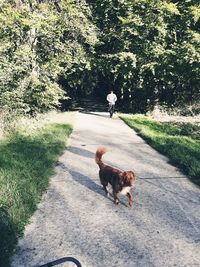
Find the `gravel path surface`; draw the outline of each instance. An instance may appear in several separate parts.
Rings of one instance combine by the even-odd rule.
[[[167,158],[161,155],[144,142],[139,136],[118,118],[110,119],[106,113],[78,113],[75,126],[68,143],[69,148],[60,158],[56,170],[56,174],[52,179],[49,187],[25,231],[24,238],[20,240],[16,254],[13,258],[12,267],[28,267],[37,266],[67,256],[75,257],[81,262],[83,267],[169,267],[173,266],[182,267],[195,267],[200,266],[200,189],[194,185],[176,168],[170,165]],[[103,156],[103,160],[107,163],[122,169],[135,171],[138,176],[136,186],[133,190],[134,204],[132,208],[127,207],[127,198],[120,195],[121,203],[117,208],[112,201],[111,197],[107,198],[101,188],[98,176],[98,167],[93,159],[98,145],[105,145],[109,151]],[[75,264],[69,264],[65,263],[58,266],[75,267]]]

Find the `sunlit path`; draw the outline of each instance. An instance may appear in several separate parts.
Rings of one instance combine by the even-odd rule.
[[[200,258],[199,250],[200,242],[200,223],[199,206],[200,200],[199,189],[174,167],[168,164],[168,159],[151,148],[131,129],[116,117],[110,119],[107,113],[78,113],[75,127],[69,142],[69,148],[60,159],[56,169],[56,174],[52,179],[49,187],[25,231],[24,238],[20,240],[16,255],[13,259],[12,267],[27,267],[36,266],[68,256],[74,257],[80,261],[83,267],[136,267],[153,266],[157,267],[186,266],[199,266]],[[135,171],[138,177],[136,187],[133,191],[134,203],[132,208],[127,207],[127,201],[125,197],[120,197],[122,201],[120,206],[116,207],[111,198],[107,198],[101,188],[98,177],[98,167],[94,160],[95,151],[100,144],[106,146],[108,150],[104,157],[104,161],[117,167],[127,170],[131,169]]]

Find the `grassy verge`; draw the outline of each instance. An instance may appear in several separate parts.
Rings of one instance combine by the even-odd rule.
[[[31,131],[24,131],[20,130],[10,133],[7,137],[0,140],[0,234],[1,238],[0,243],[0,266],[2,267],[9,266],[9,258],[15,247],[18,237],[22,235],[24,227],[35,210],[37,204],[41,198],[42,192],[47,188],[50,177],[53,175],[54,166],[59,156],[64,150],[66,146],[66,140],[72,130],[72,125],[67,123],[67,115],[62,115],[56,114],[56,123],[51,120],[46,120],[45,125],[43,120],[37,122],[37,128],[35,125]],[[63,123],[63,118],[65,118],[65,123]]]
[[[168,156],[172,163],[177,166],[185,172],[194,183],[200,185],[200,136],[199,134],[200,130],[200,126],[190,124],[190,123],[164,123],[157,122],[157,121],[144,116],[135,115],[129,116],[121,115],[120,117],[132,128],[152,146],[160,152]]]

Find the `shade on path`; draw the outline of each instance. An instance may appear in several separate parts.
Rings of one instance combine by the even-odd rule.
[[[24,237],[20,240],[16,254],[13,258],[12,267],[26,267],[37,266],[63,257],[70,256],[74,257],[80,261],[83,267],[168,267],[191,267],[200,266],[200,189],[193,184],[176,168],[169,164],[168,159],[154,150],[148,145],[130,128],[117,118],[110,119],[106,113],[78,113],[74,129],[68,143],[68,148],[60,158],[56,170],[56,174],[51,180],[49,187],[25,231]],[[119,207],[114,205],[111,197],[106,197],[101,187],[98,176],[98,167],[94,160],[96,150],[99,145],[107,146],[108,151],[103,157],[103,161],[121,169],[136,171],[137,177],[136,186],[133,190],[134,202],[132,209],[128,207],[126,197],[120,195],[121,203]],[[67,264],[58,266],[76,266]]]

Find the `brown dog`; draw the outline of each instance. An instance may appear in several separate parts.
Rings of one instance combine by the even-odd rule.
[[[114,202],[115,204],[119,204],[118,192],[122,194],[127,195],[128,199],[129,206],[132,206],[133,200],[133,199],[132,195],[130,191],[132,186],[135,184],[136,180],[135,174],[131,171],[122,171],[120,170],[107,165],[102,162],[102,155],[108,151],[105,147],[99,147],[96,152],[95,160],[98,165],[100,169],[99,171],[99,175],[101,183],[102,184],[106,194],[108,195],[108,191],[106,187],[107,187],[108,183],[112,186],[113,192]]]

